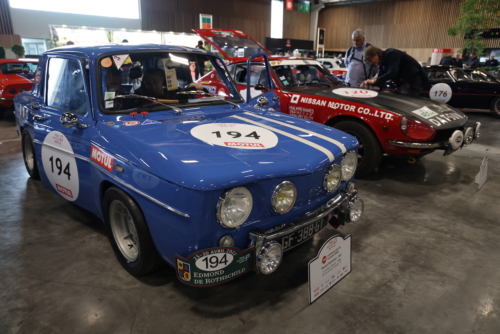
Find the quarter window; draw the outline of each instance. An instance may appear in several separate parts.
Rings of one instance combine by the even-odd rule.
[[[80,64],[77,60],[58,58],[52,58],[49,62],[47,92],[47,106],[78,114],[85,114],[87,110],[87,99],[84,86],[84,82],[82,70]]]

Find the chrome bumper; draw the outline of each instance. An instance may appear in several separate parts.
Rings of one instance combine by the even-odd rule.
[[[342,224],[347,221],[346,217],[349,204],[357,200],[358,200],[357,194],[357,190],[349,193],[345,191],[341,191],[337,196],[328,201],[328,202],[312,212],[306,213],[305,217],[285,227],[281,226],[277,227],[265,232],[254,231],[250,232],[249,241],[249,247],[255,247],[257,253],[267,241],[278,240],[285,236],[302,228],[311,223],[324,219],[328,219],[328,217],[334,210],[338,209],[339,216],[342,216],[339,224]]]
[[[389,140],[389,144],[395,146],[408,148],[421,149],[429,149],[442,147],[446,147],[449,143],[445,141],[446,142],[434,143],[425,143],[409,142],[393,140]]]
[[[14,98],[0,98],[0,101],[7,101],[14,100]]]

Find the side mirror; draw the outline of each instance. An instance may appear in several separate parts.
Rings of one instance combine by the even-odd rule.
[[[73,127],[77,125],[81,128],[87,128],[88,126],[89,125],[82,124],[79,122],[79,118],[75,114],[68,112],[65,113],[60,116],[60,122],[64,127],[69,128]]]
[[[255,90],[263,91],[267,91],[268,90],[267,87],[266,87],[261,83],[257,83],[254,87]]]

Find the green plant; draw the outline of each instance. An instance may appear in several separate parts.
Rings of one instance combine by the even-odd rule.
[[[460,5],[460,15],[457,19],[455,25],[447,30],[449,36],[464,37],[464,46],[467,50],[468,53],[473,52],[480,54],[482,54],[486,44],[481,34],[489,29],[500,25],[500,1],[496,0],[467,0]]]
[[[25,54],[25,50],[24,46],[16,44],[14,44],[11,49],[14,54],[15,54],[20,58],[22,58]]]
[[[6,57],[6,50],[4,46],[0,46],[0,59],[5,59]]]

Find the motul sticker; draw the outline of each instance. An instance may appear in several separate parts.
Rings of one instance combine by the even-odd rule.
[[[268,149],[276,146],[278,142],[278,138],[275,133],[267,129],[258,126],[238,123],[213,123],[196,126],[191,131],[191,135],[200,140],[207,143],[207,144],[240,149]]]
[[[363,98],[372,98],[378,96],[378,92],[371,90],[362,89],[356,88],[337,88],[339,89],[334,89],[332,92],[338,95],[350,97]]]
[[[102,167],[111,172],[113,171],[114,159],[112,156],[106,153],[97,147],[93,145],[91,147],[91,160],[95,162]]]
[[[58,184],[56,184],[56,190],[62,194],[71,198],[73,198],[73,195],[70,189],[68,189]]]

